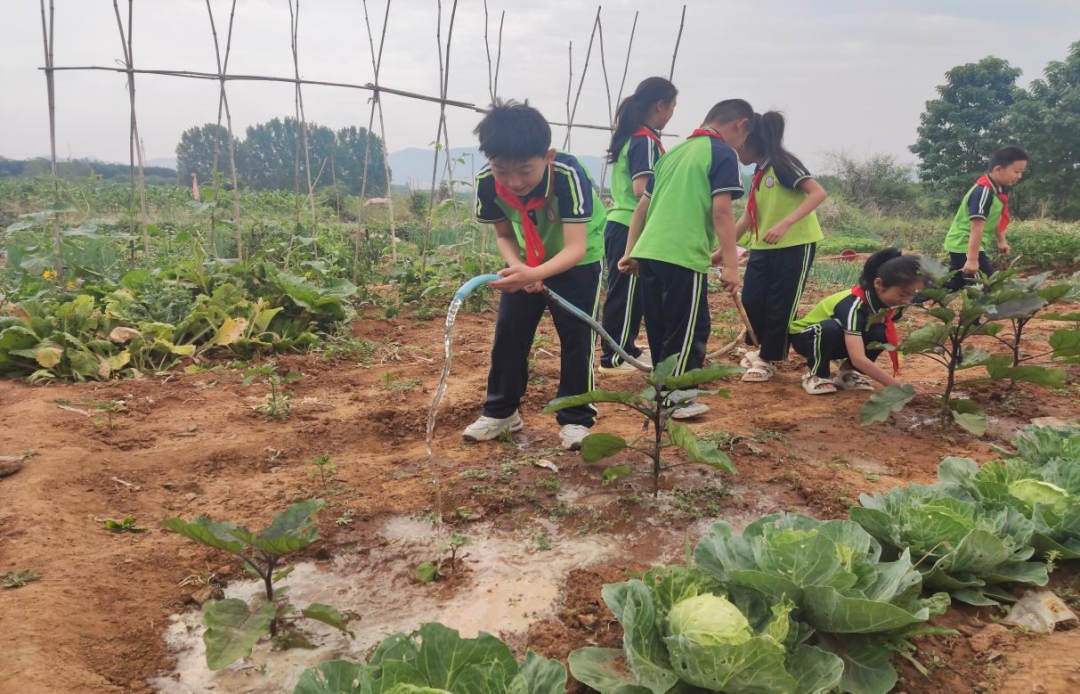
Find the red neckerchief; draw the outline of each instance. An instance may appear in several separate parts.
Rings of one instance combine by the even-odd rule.
[[[724,138],[718,133],[710,129],[698,128],[693,131],[690,138],[705,136],[714,138],[724,142]]]
[[[523,238],[525,242],[526,263],[527,267],[537,267],[544,261],[546,253],[535,224],[528,213],[546,206],[548,199],[547,192],[543,197],[530,199],[527,203],[522,203],[519,197],[503,186],[496,179],[496,192],[498,197],[510,207],[520,213]],[[547,174],[548,185],[546,191],[550,191],[552,180],[552,168],[549,164]]]
[[[755,172],[753,177],[750,194],[746,209],[753,235],[756,241],[758,234],[758,207],[756,197],[756,193],[764,176],[765,167],[759,167]]]
[[[889,309],[885,315],[886,340],[888,344],[895,348],[899,345],[898,333],[894,321],[895,309]],[[873,307],[867,298],[867,291],[858,286],[853,286],[850,293],[866,302],[872,309]],[[896,350],[888,350],[893,367],[893,376],[899,375],[899,356]]]
[[[652,140],[657,146],[662,154],[667,153],[660,139],[650,128],[643,126],[638,131],[634,132],[632,136],[645,136]]]
[[[997,192],[997,197],[1003,204],[1003,209],[999,221],[997,232],[1003,235],[1010,222],[1010,217],[1008,205],[1009,195],[1006,193]],[[988,175],[984,175],[976,181],[976,185],[980,185],[989,188],[993,191],[1000,191],[1000,189],[993,183]]]

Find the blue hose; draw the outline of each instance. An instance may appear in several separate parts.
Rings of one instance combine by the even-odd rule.
[[[616,339],[611,337],[595,319],[553,291],[545,285],[542,291],[561,306],[577,318],[587,323],[616,351],[623,360],[645,373],[651,372],[651,367],[644,364],[626,352]],[[489,282],[501,279],[498,274],[483,274],[475,277],[466,282],[455,292],[454,300],[464,301],[465,297],[478,287]]]

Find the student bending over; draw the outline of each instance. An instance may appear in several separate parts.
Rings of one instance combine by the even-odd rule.
[[[901,317],[904,305],[911,303],[923,285],[918,255],[904,255],[897,248],[886,248],[875,253],[866,261],[857,287],[828,296],[819,303],[803,318],[792,322],[789,329],[792,347],[808,360],[808,370],[802,380],[804,390],[811,395],[835,393],[836,389],[874,391],[873,380],[885,386],[900,385],[897,352],[889,351],[893,366],[891,374],[874,363],[882,349],[867,349],[873,343],[891,344],[895,347],[899,342],[894,322]],[[831,360],[844,360],[835,379],[831,379]]]

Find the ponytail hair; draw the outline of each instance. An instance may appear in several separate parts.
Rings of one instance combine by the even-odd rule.
[[[865,263],[859,281],[859,286],[866,290],[872,289],[876,279],[881,279],[884,288],[895,286],[908,286],[920,281],[921,273],[920,259],[918,255],[904,255],[898,248],[890,247],[878,251],[869,257]]]
[[[756,152],[768,160],[778,175],[782,175],[787,178],[797,178],[796,171],[805,172],[805,167],[797,157],[785,149],[783,145],[783,139],[785,128],[785,120],[782,114],[776,111],[770,111],[763,114],[755,114],[753,129],[747,137],[746,143]]]
[[[676,98],[678,91],[672,82],[663,77],[648,77],[640,83],[634,93],[627,97],[619,105],[615,115],[616,123],[611,140],[607,158],[608,162],[615,164],[624,145],[644,123],[652,106],[658,102],[670,103]]]

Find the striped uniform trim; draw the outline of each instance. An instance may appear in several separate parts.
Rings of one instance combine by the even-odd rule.
[[[810,354],[807,358],[807,366],[811,374],[817,375],[823,361],[821,334],[822,330],[821,323],[816,323],[797,333],[801,336],[810,334],[811,342],[811,347]]]
[[[992,206],[991,197],[991,188],[987,187],[983,187],[982,195],[979,200],[978,209],[981,214],[977,215],[973,215],[969,218],[974,219],[979,218],[986,219]]]
[[[680,353],[677,367],[673,375],[681,375],[686,369],[691,347],[693,343],[696,320],[706,286],[703,282],[704,274],[695,272],[694,279],[693,298],[686,331]]]
[[[588,391],[594,390],[595,386],[595,358],[597,335],[595,329],[590,326],[590,345],[588,361]],[[599,277],[596,284],[596,290],[591,315],[595,320],[598,314],[600,305],[601,287],[602,283]],[[590,404],[588,406],[593,413],[598,415],[598,410],[594,405]]]
[[[491,223],[491,224],[505,220],[506,216],[504,215],[498,218],[487,218],[482,215],[482,203],[478,193],[475,197],[475,215],[478,222],[485,223]],[[493,173],[489,166],[485,166],[476,176],[475,183],[475,190],[479,191],[481,181],[493,177]]]
[[[570,188],[572,203],[572,215],[563,216],[563,221],[589,221],[589,216],[585,214],[584,205],[584,192],[578,171],[572,166],[556,161],[554,164],[554,171],[566,176]]]
[[[858,328],[858,312],[863,304],[862,299],[856,298],[853,302],[848,312],[843,326],[846,333],[856,335],[861,334]]]
[[[629,285],[627,291],[626,303],[624,313],[622,327],[619,338],[619,344],[625,351],[629,338],[632,309],[637,286],[637,276],[631,274],[629,277]],[[624,361],[617,351],[616,351],[612,357],[612,366],[617,366]]]
[[[812,244],[803,244],[803,260],[801,266],[800,278],[797,290],[792,302],[787,323],[789,325],[796,320],[798,309],[806,284],[811,263],[811,250]],[[785,329],[784,345],[783,347],[785,355],[787,353],[790,337],[787,331]]]

